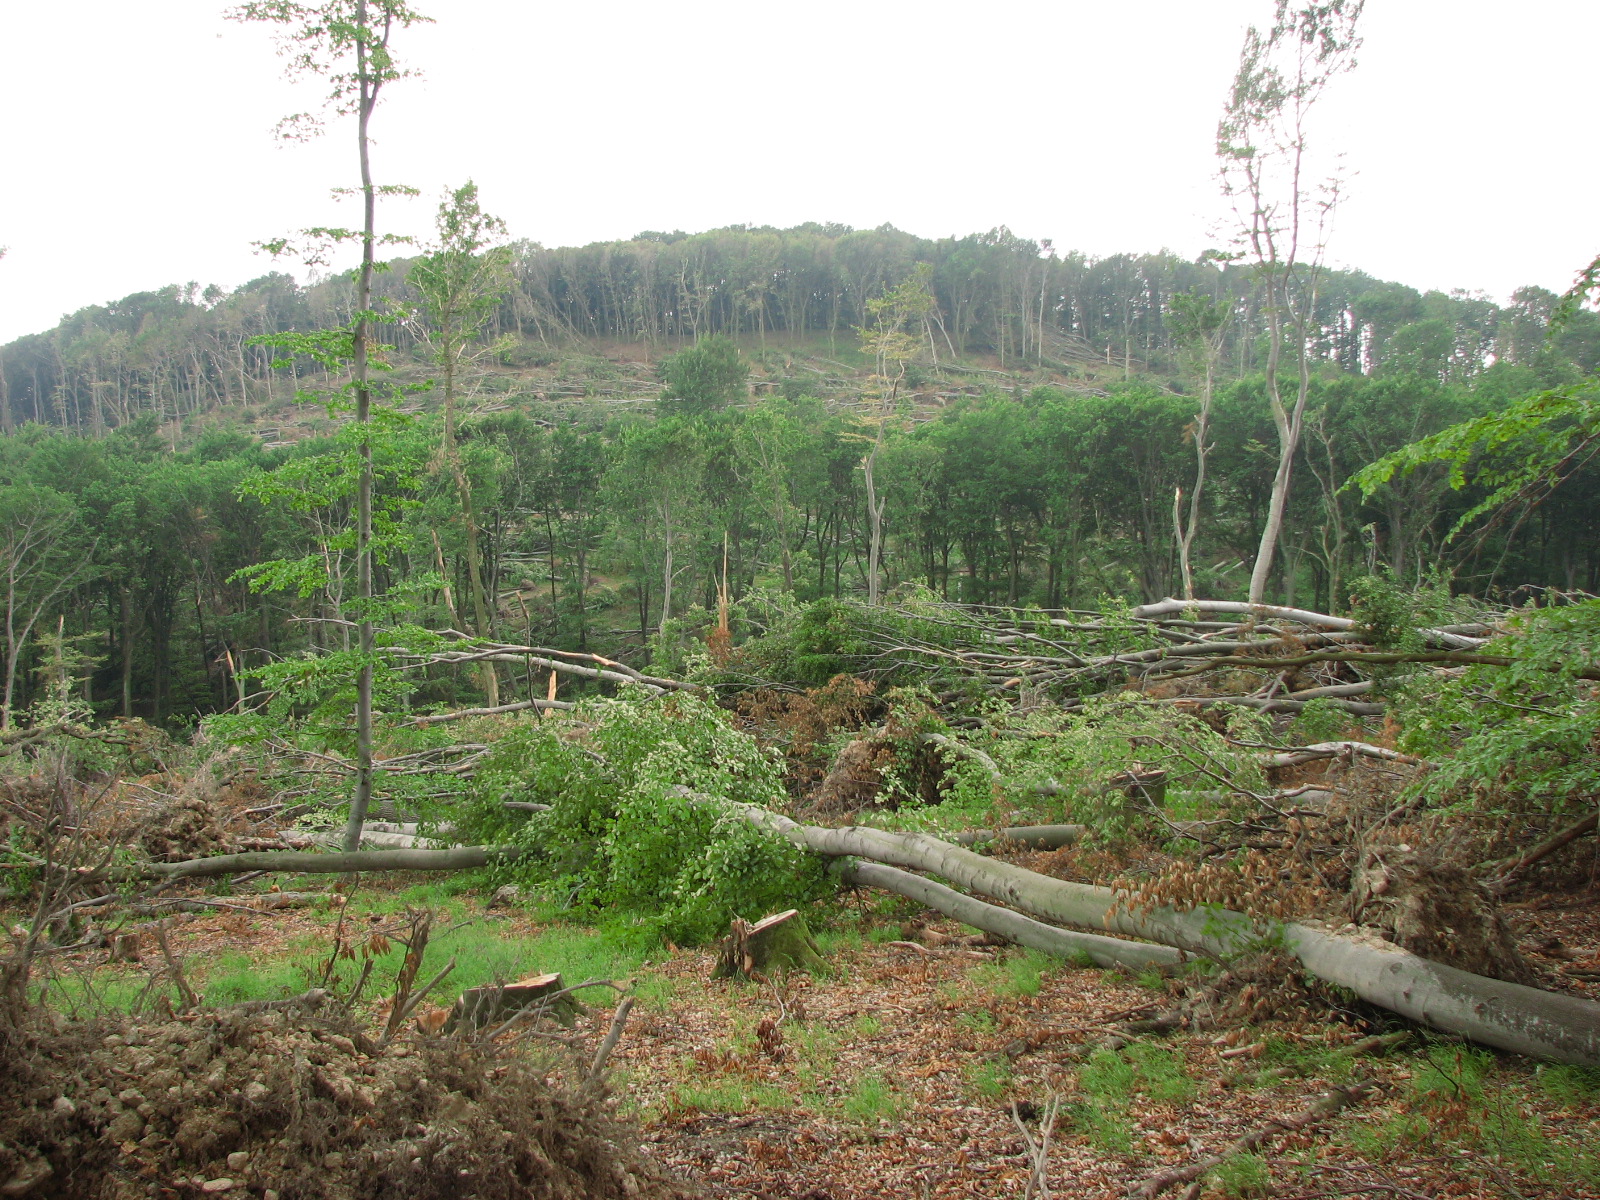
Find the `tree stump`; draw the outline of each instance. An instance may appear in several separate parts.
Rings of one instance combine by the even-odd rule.
[[[749,978],[758,973],[767,974],[795,969],[826,970],[826,963],[803,918],[798,911],[793,909],[768,916],[753,924],[734,917],[727,938],[722,942],[714,978]]]
[[[1112,776],[1107,785],[1108,790],[1122,792],[1129,800],[1146,802],[1152,809],[1159,810],[1164,806],[1167,780],[1167,773],[1163,768],[1137,766],[1131,769]]]
[[[535,976],[510,984],[469,989],[462,993],[444,1024],[444,1032],[450,1033],[462,1028],[473,1031],[501,1024],[525,1010],[528,1017],[543,1016],[571,1028],[581,1007],[570,993],[562,994],[564,986],[561,975],[556,973]]]

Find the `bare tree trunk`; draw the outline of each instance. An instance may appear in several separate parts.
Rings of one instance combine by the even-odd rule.
[[[669,498],[662,501],[661,512],[663,523],[664,547],[663,594],[658,635],[664,637],[671,609],[674,575],[674,558],[673,547],[674,537],[671,502]]]
[[[375,193],[370,165],[368,128],[379,86],[368,77],[367,0],[357,0],[355,11],[358,32],[356,47],[358,80],[358,147],[363,198],[362,262],[358,276],[352,343],[356,397],[356,421],[362,432],[359,453],[356,554],[357,558],[358,638],[359,666],[356,707],[356,781],[342,847],[348,852],[357,851],[373,790],[373,661],[376,633],[372,617],[373,584],[372,517],[373,489],[373,461],[370,440],[370,403],[367,314],[371,303],[371,284],[374,267]]]
[[[869,527],[868,583],[868,604],[874,606],[878,605],[880,592],[880,565],[882,550],[882,520],[886,499],[880,503],[877,494],[875,480],[875,465],[878,453],[883,444],[884,426],[880,421],[874,447],[863,461],[864,478],[867,496]]]

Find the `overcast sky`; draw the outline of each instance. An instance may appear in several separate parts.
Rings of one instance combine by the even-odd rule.
[[[387,205],[379,220],[388,230],[425,233],[440,192],[471,177],[516,236],[554,246],[630,236],[642,230],[831,221],[942,236],[1001,226],[1095,255],[1169,248],[1188,257],[1223,240],[1211,142],[1244,27],[1270,19],[1272,0],[996,0],[983,4],[857,0],[775,5],[694,0],[544,5],[508,0],[415,0],[438,23],[397,34],[395,51],[424,75],[393,86],[374,121],[378,179],[418,186],[426,199]],[[278,146],[270,133],[280,115],[316,106],[322,86],[285,81],[267,30],[226,22],[215,0],[80,0],[72,5],[15,2],[0,7],[3,184],[0,194],[0,341],[52,326],[66,312],[175,281],[234,286],[275,267],[249,243],[308,224],[358,223],[358,213],[329,200],[329,188],[354,182],[353,130],[341,124],[312,146]],[[1542,0],[1524,7],[1482,0],[1369,0],[1359,68],[1333,85],[1317,144],[1343,150],[1354,176],[1329,249],[1331,260],[1421,288],[1483,290],[1499,301],[1525,282],[1562,290],[1600,247],[1591,52],[1600,42],[1600,5],[1591,0]]]

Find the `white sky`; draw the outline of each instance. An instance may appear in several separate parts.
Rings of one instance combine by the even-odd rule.
[[[514,235],[554,246],[630,236],[642,230],[831,221],[942,236],[1008,225],[1016,232],[1096,255],[1170,248],[1189,257],[1213,243],[1222,213],[1210,148],[1244,26],[1270,19],[1272,0],[1002,0],[957,6],[945,0],[813,0],[802,6],[699,0],[540,5],[502,0],[415,0],[438,23],[399,34],[395,50],[426,77],[394,85],[374,121],[379,179],[422,187],[424,200],[390,205],[379,219],[391,231],[426,232],[440,192],[471,177]],[[79,0],[72,4],[13,2],[0,7],[0,164],[0,341],[50,327],[64,312],[176,281],[235,285],[275,267],[249,243],[308,224],[357,223],[357,212],[328,200],[329,188],[354,182],[353,131],[343,124],[312,146],[276,146],[270,132],[279,116],[315,106],[321,84],[285,82],[266,30],[224,22],[217,0]],[[1319,145],[1344,150],[1355,176],[1330,247],[1331,260],[1418,287],[1482,289],[1501,301],[1524,282],[1561,290],[1600,247],[1600,160],[1593,148],[1593,48],[1600,43],[1600,5],[1591,0],[1369,0],[1360,66],[1329,94]]]

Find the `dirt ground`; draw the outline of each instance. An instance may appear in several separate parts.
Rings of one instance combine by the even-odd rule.
[[[662,951],[638,970],[639,1002],[609,1068],[623,1161],[639,1156],[642,1182],[661,1172],[711,1196],[860,1200],[870,1197],[989,1197],[1027,1194],[1046,1116],[1057,1103],[1045,1181],[1054,1197],[1122,1197],[1161,1171],[1222,1150],[1243,1134],[1306,1109],[1335,1086],[1371,1080],[1375,1090],[1342,1113],[1276,1139],[1169,1197],[1600,1197],[1600,1080],[1583,1076],[1556,1088],[1536,1065],[1421,1036],[1385,1055],[1342,1060],[1329,1052],[1403,1026],[1380,1011],[1331,1005],[1293,989],[1264,995],[1270,1019],[1249,1024],[1229,1017],[1198,1031],[1132,1033],[1124,1025],[1172,1009],[1194,982],[1067,966],[1010,949],[909,940],[895,916],[861,909],[822,934],[832,973],[756,982],[713,981],[714,949]],[[328,917],[304,909],[255,914],[237,907],[183,916],[168,937],[178,958],[195,964],[231,948],[267,964],[328,933]],[[1524,945],[1574,992],[1596,994],[1584,966],[1600,957],[1600,892],[1530,899],[1514,910]],[[153,1118],[126,1157],[139,1186],[97,1193],[38,1190],[13,1194],[187,1195],[229,1175],[223,1147],[203,1166],[160,1148],[184,1126],[175,1111],[167,1135]],[[283,1118],[251,1173],[224,1190],[237,1195],[400,1195],[365,1187],[308,1192]],[[416,1090],[415,1078],[349,1037],[332,1052],[354,1080],[391,1079],[393,1094]],[[573,1063],[584,1062],[610,1022],[611,1000],[593,1006],[570,1033]],[[366,1142],[319,1153],[409,1153],[429,1115]],[[496,937],[531,943],[546,927],[516,910],[496,918]],[[405,1054],[450,1054],[446,1040],[411,1034]],[[109,967],[95,950],[80,964],[98,973],[151,971],[153,965]],[[506,1138],[514,1123],[484,1120],[485,1137]],[[139,1062],[107,1062],[138,1086]],[[458,1179],[459,1195],[489,1195]],[[329,1045],[308,1026],[297,1037]]]

